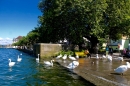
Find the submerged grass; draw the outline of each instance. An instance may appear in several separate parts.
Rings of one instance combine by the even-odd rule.
[[[71,73],[73,72],[67,70],[67,69],[63,67],[58,64],[55,63],[53,67],[46,67],[43,65],[41,65],[40,69],[39,67],[39,71],[38,73],[34,75],[34,77],[39,79],[45,82],[43,83],[36,83],[36,85],[34,86],[95,86],[95,85],[87,81],[83,78],[79,76],[74,73]],[[29,84],[28,82],[28,86],[30,86]],[[74,78],[75,77],[77,78]]]

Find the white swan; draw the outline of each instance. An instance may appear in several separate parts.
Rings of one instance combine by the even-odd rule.
[[[9,67],[11,67],[15,65],[15,62],[11,62],[11,59],[9,59]]]
[[[112,61],[112,56],[108,55],[107,57],[108,61]]]
[[[23,59],[19,57],[19,54],[17,60],[19,62]]]
[[[96,59],[99,59],[99,57],[97,53],[96,55]]]
[[[123,57],[118,57],[117,60],[122,61],[123,61]]]
[[[76,58],[71,56],[72,55],[69,55],[69,59],[74,60],[76,60]]]
[[[67,60],[67,54],[66,54],[62,57],[64,61],[66,58]]]
[[[117,73],[122,73],[120,74],[124,75],[122,74],[128,70],[129,67],[130,69],[130,65],[129,62],[126,62],[126,65],[122,65],[118,67],[115,69],[113,70]]]
[[[79,55],[77,53],[76,58],[79,59]]]
[[[77,61],[73,61],[74,65],[77,66],[79,65],[79,62]]]
[[[54,60],[49,61],[51,62],[47,61],[44,61],[44,64],[47,66],[53,66],[53,62]]]
[[[39,62],[39,53],[38,56],[36,59],[37,62]]]
[[[66,68],[71,69],[77,68],[76,67],[80,64],[76,61],[71,62],[67,67],[66,65]]]
[[[130,68],[130,63],[128,62],[126,62],[128,68]]]
[[[62,57],[62,54],[61,54],[57,56],[56,59],[58,59]]]
[[[104,55],[101,56],[103,57],[101,58],[106,59],[106,56]]]

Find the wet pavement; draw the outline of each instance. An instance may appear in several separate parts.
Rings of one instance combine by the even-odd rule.
[[[73,70],[72,71],[82,77],[88,81],[89,81],[97,86],[130,86],[130,69],[127,70],[129,71],[126,71],[123,75],[115,73],[114,70],[114,68],[115,70],[118,66],[126,64],[126,61],[130,62],[130,59],[128,58],[124,58],[124,61],[121,61],[117,60],[117,56],[118,58],[120,54],[118,53],[114,53],[112,57],[113,57],[113,60],[111,62],[106,59],[96,59],[96,55],[92,55],[92,56],[91,60],[90,58],[83,57],[78,59],[79,63],[79,66],[77,67]],[[69,59],[67,59],[64,61],[61,59],[57,59],[59,60],[55,60],[63,66],[67,66],[70,62],[73,62]],[[102,57],[102,55],[99,55],[99,57]]]

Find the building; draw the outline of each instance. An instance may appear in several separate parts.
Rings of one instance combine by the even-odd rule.
[[[18,36],[18,37],[13,39],[13,43],[15,43],[19,41],[21,39],[22,39],[23,36]]]
[[[22,39],[23,36],[18,36],[18,37],[13,39],[13,43],[15,43],[19,41],[21,39]],[[17,48],[17,46],[13,46],[13,48]]]
[[[115,40],[110,40],[109,42],[109,46],[110,46],[115,50],[124,50],[122,49],[126,48],[130,50],[130,39],[126,36],[122,36],[122,39],[114,41]]]

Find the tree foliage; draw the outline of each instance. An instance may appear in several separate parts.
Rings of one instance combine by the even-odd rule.
[[[83,43],[83,41],[82,37],[87,37],[90,41],[92,44],[92,46],[97,46],[95,45],[99,42],[97,41],[103,41],[107,39],[108,38],[117,40],[121,38],[122,35],[128,35],[129,37],[130,32],[130,28],[129,30],[130,24],[130,0],[41,0],[38,6],[43,15],[39,16],[39,27],[36,28],[27,34],[27,36],[28,42],[33,43],[31,44],[38,42],[45,42],[47,43],[52,42],[56,42],[65,38],[69,40],[70,42],[75,44],[79,44]]]
[[[130,22],[129,24],[130,18],[130,8],[129,3],[130,5],[130,0],[117,0],[119,1],[115,0],[108,0],[107,2],[108,6],[105,13],[106,18],[107,28],[106,30],[108,31],[108,35],[109,35],[111,39],[120,39],[122,35],[122,34],[129,35],[125,33],[128,33],[129,29],[129,26]]]
[[[83,36],[86,36],[91,35],[96,37],[100,39],[100,38],[104,38],[108,36],[108,34],[111,39],[119,39],[123,33],[125,33],[129,31],[129,16],[130,12],[129,10],[130,8],[129,3],[130,5],[130,0],[50,0],[42,0],[39,5],[40,11],[44,13],[43,14],[40,18],[41,21],[43,25],[43,28],[41,29],[45,30],[50,37],[49,39],[53,39],[53,38],[57,39],[57,40],[51,40],[53,41],[57,41],[59,39],[61,39],[65,38],[69,39],[75,43],[79,43]],[[52,37],[52,33],[54,34]],[[79,39],[78,41],[76,40]]]

